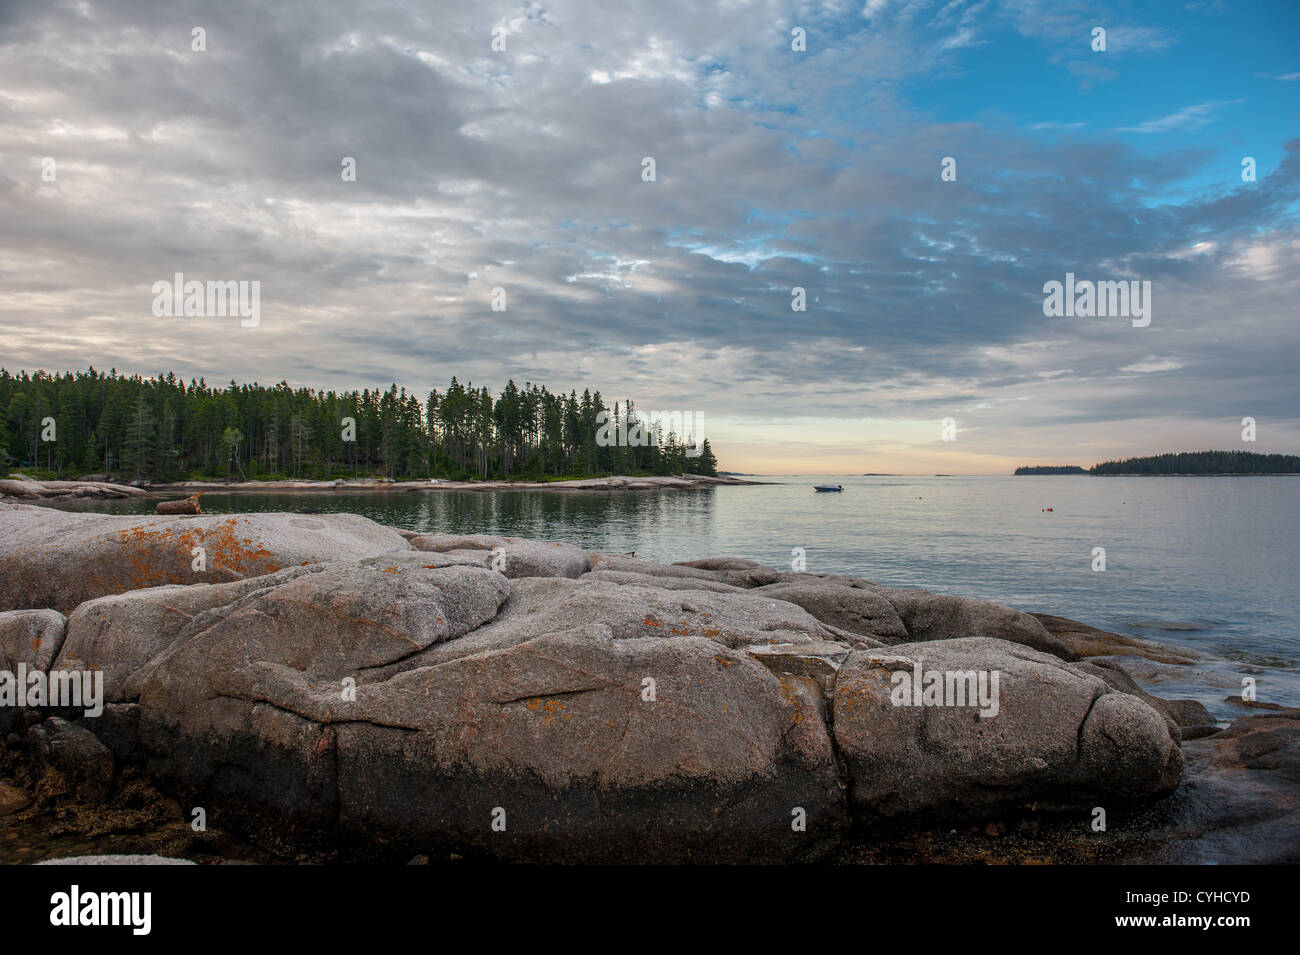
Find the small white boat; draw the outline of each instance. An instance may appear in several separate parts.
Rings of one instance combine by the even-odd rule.
[[[840,485],[815,485],[815,491],[820,492],[842,492],[844,488]]]

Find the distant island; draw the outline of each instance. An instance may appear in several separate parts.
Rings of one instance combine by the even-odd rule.
[[[1095,464],[1086,471],[1079,466],[1021,466],[1014,471],[1014,475],[1040,475],[1087,474],[1105,476],[1133,475],[1196,476],[1219,475],[1271,475],[1300,474],[1300,456],[1240,451],[1199,451],[1160,454]]]
[[[1239,451],[1200,451],[1162,454],[1154,456],[1132,458],[1121,461],[1110,461],[1094,465],[1089,473],[1100,475],[1229,475],[1300,474],[1300,456]]]

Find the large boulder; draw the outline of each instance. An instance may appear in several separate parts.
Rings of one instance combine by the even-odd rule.
[[[495,617],[510,591],[504,576],[480,568],[460,566],[433,568],[404,565],[330,565],[309,573],[262,578],[268,585],[233,594],[230,602],[201,612],[186,622],[164,651],[141,668],[137,679],[148,685],[159,668],[174,674],[171,656],[195,652],[189,645],[200,635],[209,643],[215,634],[233,633],[246,652],[242,660],[251,661],[297,651],[316,659],[327,646],[336,672],[356,680],[367,671],[415,658],[423,649],[461,637]],[[268,667],[264,679],[297,683],[318,676],[304,665],[292,671]],[[213,667],[235,666],[235,661],[213,660]]]
[[[954,639],[969,637],[992,637],[1013,642],[1068,660],[1079,658],[1065,643],[1055,637],[1033,616],[994,602],[933,593],[920,589],[883,589],[879,591],[894,607],[905,626],[911,642]]]
[[[21,665],[25,664],[28,672],[49,670],[65,638],[67,620],[62,614],[53,610],[40,609],[0,612],[0,670],[12,674],[15,681]],[[21,724],[20,708],[0,705],[0,739]],[[26,688],[16,687],[21,691]]]
[[[833,730],[850,779],[851,807],[873,817],[922,816],[955,817],[1021,808],[1030,804],[1087,807],[1140,800],[1166,793],[1177,784],[1183,763],[1177,740],[1163,716],[1142,701],[1049,655],[998,639],[970,638],[893,646],[881,651],[854,651],[840,667],[834,690]],[[917,697],[908,691],[919,668],[923,690],[931,673],[958,675],[939,697]],[[974,688],[963,676],[982,682],[992,706],[973,705]],[[963,701],[954,690],[969,687]]]
[[[461,847],[502,861],[630,862],[784,862],[813,860],[835,845],[847,829],[847,815],[819,690],[810,680],[778,676],[733,651],[701,637],[618,639],[598,624],[403,674],[364,691],[367,718],[338,729],[341,838],[348,842],[384,842],[404,852],[421,845],[434,851]],[[504,832],[492,829],[493,816],[505,822]]]
[[[608,624],[590,623],[559,632],[543,621],[540,634],[490,652],[467,652],[465,633],[492,618],[506,593],[505,577],[478,567],[421,568],[403,560],[392,575],[377,567],[325,570],[252,595],[195,623],[147,670],[140,696],[140,733],[150,771],[221,824],[288,848],[341,843],[396,858],[420,851],[468,851],[503,860],[604,861],[793,861],[817,857],[838,841],[848,820],[819,688],[811,679],[778,674],[713,639],[651,631],[620,638]],[[559,578],[516,580],[512,588],[551,586],[595,600],[599,592],[625,599],[629,588],[607,583],[588,587]],[[432,666],[426,650],[437,645],[460,654]]]
[[[803,608],[820,621],[857,635],[872,637],[886,644],[900,643],[909,641],[909,633],[896,609],[879,591],[862,587],[845,586],[834,582],[811,578],[797,581],[785,581],[756,588],[752,593],[788,601]]]
[[[179,517],[142,517],[65,512],[43,507],[0,503],[0,609],[51,608],[67,613],[87,599],[165,584],[219,583],[267,574],[292,566],[333,561],[349,561],[410,548],[397,532],[350,513],[309,516],[281,513]]]
[[[1146,692],[1115,662],[1104,657],[1074,662],[1074,668],[1098,677],[1114,689],[1136,696],[1166,716],[1171,725],[1181,728],[1216,731],[1215,718],[1201,702],[1190,699],[1165,699]]]
[[[54,667],[63,670],[97,670],[103,672],[105,703],[133,701],[138,694],[138,685],[131,686],[132,677],[173,643],[198,615],[233,604],[246,595],[276,587],[301,575],[318,572],[328,565],[309,565],[224,584],[165,585],[106,596],[84,602],[69,615],[65,636]]]
[[[65,638],[67,620],[62,613],[48,608],[0,612],[0,670],[15,671],[20,663],[25,663],[30,670],[48,671],[53,663]]]

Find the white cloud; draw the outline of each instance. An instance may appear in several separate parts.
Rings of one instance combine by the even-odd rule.
[[[1152,356],[1142,361],[1124,366],[1119,370],[1133,372],[1139,374],[1145,374],[1176,370],[1184,367],[1184,363],[1171,359],[1160,359]]]
[[[957,32],[943,41],[939,47],[943,50],[947,50],[968,47],[976,44],[976,32],[972,29],[962,29]]]
[[[1188,130],[1200,128],[1208,124],[1213,120],[1215,112],[1221,107],[1243,103],[1244,99],[1210,102],[1192,105],[1165,116],[1143,122],[1134,126],[1116,128],[1113,132],[1124,133],[1155,134],[1181,130]]]

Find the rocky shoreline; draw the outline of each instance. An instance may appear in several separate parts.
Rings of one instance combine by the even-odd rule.
[[[1222,728],[1198,702],[1164,699],[1142,691],[1114,657],[1136,656],[1175,666],[1194,666],[1195,653],[985,601],[883,586],[858,578],[788,572],[729,557],[665,565],[551,542],[409,533],[350,515],[255,514],[141,517],[78,513],[0,501],[0,703],[6,671],[103,689],[97,714],[86,706],[0,705],[0,831],[58,817],[72,833],[130,823],[156,833],[119,851],[247,861],[474,860],[505,862],[1021,862],[1300,862],[1300,710],[1259,711]]]
[[[95,498],[157,497],[177,494],[226,493],[296,493],[458,491],[539,491],[587,492],[688,490],[726,486],[739,486],[765,483],[726,476],[687,475],[667,476],[617,476],[561,481],[448,481],[432,479],[421,481],[398,481],[391,479],[338,479],[330,481],[285,480],[224,482],[216,481],[193,481],[151,484],[137,486],[110,482],[105,475],[91,475],[71,481],[37,481],[19,473],[0,480],[0,501],[7,499],[24,502],[51,500]]]
[[[183,482],[151,486],[150,491],[161,493],[185,492],[192,493],[205,491],[227,493],[253,492],[302,491],[346,492],[365,491],[399,492],[418,491],[505,491],[509,490],[582,491],[633,491],[701,489],[722,486],[739,486],[765,483],[732,477],[697,475],[656,476],[627,476],[626,475],[559,481],[482,480],[466,481],[431,480],[425,481],[398,481],[390,479],[373,479],[321,481],[250,481],[225,483],[211,482]]]
[[[89,478],[72,481],[49,481],[39,482],[20,474],[0,480],[0,500],[37,501],[49,499],[115,498],[148,497],[148,492],[142,488]]]

